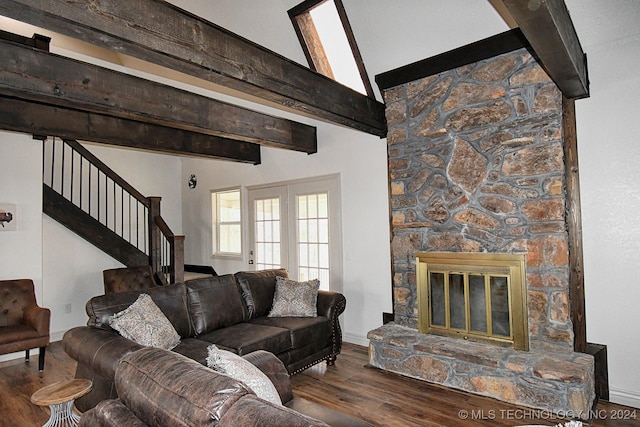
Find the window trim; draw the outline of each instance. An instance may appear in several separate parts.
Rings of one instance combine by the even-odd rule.
[[[301,3],[288,10],[288,14],[307,60],[311,69],[330,78],[335,80],[324,49],[313,24],[313,20],[310,17],[310,10],[329,0],[306,0]],[[342,0],[332,0],[336,8],[345,34],[348,42],[367,96],[371,98],[375,97],[374,92],[346,13]],[[307,23],[304,29],[300,24],[300,20],[303,20]],[[309,44],[306,39],[305,34],[309,40]],[[311,25],[307,24],[311,21]]]
[[[216,190],[211,190],[210,194],[211,194],[210,198],[212,206],[211,211],[212,217],[211,226],[211,243],[212,253],[211,257],[219,258],[240,259],[244,259],[244,247],[245,249],[244,238],[245,233],[244,230],[245,226],[244,221],[244,202],[243,187],[230,187]],[[219,211],[218,200],[219,194],[226,193],[235,192],[236,190],[239,194],[240,212],[240,220],[232,222],[225,222],[225,224],[236,224],[240,225],[240,252],[223,252],[219,251],[220,245],[219,239],[220,235],[220,221],[218,221]],[[214,204],[214,196],[215,198],[215,207]]]

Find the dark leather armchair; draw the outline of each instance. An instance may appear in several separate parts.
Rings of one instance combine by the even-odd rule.
[[[50,310],[37,305],[33,281],[29,279],[19,279],[15,280],[0,280],[0,354],[6,354],[26,350],[25,360],[29,361],[29,351],[33,348],[39,348],[39,371],[44,370],[45,351],[50,339]]]
[[[105,294],[131,291],[151,288],[157,286],[151,266],[150,265],[139,266],[119,268],[104,270],[103,274],[104,290]]]

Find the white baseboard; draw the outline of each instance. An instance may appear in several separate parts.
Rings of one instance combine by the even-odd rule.
[[[366,338],[366,336],[362,336],[357,334],[347,333],[343,333],[343,341],[350,343],[367,347],[369,346],[369,339]]]
[[[635,408],[640,408],[640,393],[633,391],[626,390],[613,388],[610,388],[609,393],[609,401],[613,403],[629,406]]]
[[[0,355],[0,362],[3,362],[11,360],[20,359],[24,359],[25,355],[25,351],[20,351],[18,352]],[[60,341],[66,331],[57,331],[59,332],[50,333],[50,342]],[[39,350],[35,349],[32,349],[30,356],[36,356],[39,354]],[[36,363],[37,365],[37,360]]]

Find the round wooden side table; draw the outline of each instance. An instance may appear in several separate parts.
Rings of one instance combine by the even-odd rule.
[[[78,426],[80,417],[74,412],[73,405],[75,399],[84,395],[90,391],[92,387],[92,381],[84,379],[74,379],[70,380],[62,381],[44,387],[34,392],[30,399],[32,403],[39,406],[49,406],[51,412],[49,420],[42,427],[49,427]]]

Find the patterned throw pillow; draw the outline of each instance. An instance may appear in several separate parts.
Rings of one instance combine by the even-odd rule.
[[[173,326],[164,314],[153,301],[149,295],[142,293],[133,304],[124,310],[111,316],[109,322],[111,327],[120,333],[120,335],[142,345],[170,350],[180,343],[180,337]]]
[[[319,287],[319,280],[315,279],[303,282],[299,282],[278,276],[276,279],[276,285],[273,304],[272,308],[267,317],[317,317],[317,298]]]
[[[217,346],[212,344],[208,349],[207,366],[212,369],[242,382],[250,388],[257,397],[278,405],[282,405],[281,399],[274,385],[271,381],[261,370],[251,363],[243,358],[231,352],[219,349]]]

